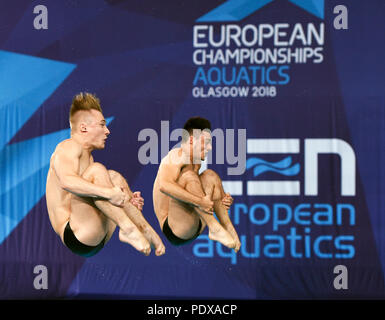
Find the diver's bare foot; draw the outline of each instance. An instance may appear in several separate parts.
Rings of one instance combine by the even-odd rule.
[[[241,243],[238,236],[236,232],[233,228],[229,228],[231,229],[227,229],[227,230],[233,238],[235,242],[235,247],[233,248],[235,252],[238,252],[241,246]]]
[[[125,242],[131,245],[137,250],[147,256],[149,255],[151,251],[151,247],[149,242],[147,240],[140,232],[137,228],[131,228],[124,232],[123,232],[121,228],[119,232],[119,237],[120,241]]]
[[[159,236],[152,228],[153,227],[148,227],[143,230],[143,234],[148,241],[151,245],[151,247],[155,249],[155,255],[158,256],[165,254],[165,247],[162,241]]]
[[[155,249],[155,254],[156,256],[160,256],[164,254],[165,254],[165,247],[163,243],[157,247],[155,247],[156,251]]]
[[[236,243],[232,236],[231,236],[229,232],[228,232],[224,229],[220,227],[216,227],[218,228],[213,228],[209,229],[209,239],[220,242],[222,244],[227,247],[231,249],[233,249],[236,247]]]
[[[241,241],[240,243],[239,239],[235,239],[235,244],[234,251],[237,253],[239,250],[241,245]]]

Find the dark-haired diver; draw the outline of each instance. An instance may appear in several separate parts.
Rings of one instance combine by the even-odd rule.
[[[163,233],[171,243],[178,246],[191,242],[199,236],[207,225],[209,232],[209,238],[237,251],[239,250],[241,243],[228,214],[228,210],[233,201],[232,197],[224,192],[221,179],[216,172],[210,169],[206,169],[203,173],[199,174],[201,163],[211,149],[211,125],[208,120],[198,117],[193,117],[186,122],[183,132],[181,147],[172,150],[162,159],[153,188],[153,197],[154,209]],[[213,216],[214,211],[219,221]]]

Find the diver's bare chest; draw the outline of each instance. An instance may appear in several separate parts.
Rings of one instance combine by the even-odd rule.
[[[79,160],[78,174],[81,175],[85,174],[84,173],[93,162],[91,158],[87,155],[88,156],[81,156]]]

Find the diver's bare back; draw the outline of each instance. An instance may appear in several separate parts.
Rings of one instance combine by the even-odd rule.
[[[62,238],[64,229],[71,212],[71,200],[72,194],[64,189],[62,187],[54,167],[56,157],[60,157],[60,155],[70,151],[78,157],[79,163],[78,167],[74,169],[77,174],[81,176],[83,173],[93,161],[92,156],[85,152],[84,151],[80,144],[71,139],[67,139],[59,143],[51,157],[50,161],[50,165],[47,177],[46,192],[46,200],[49,217],[53,228],[58,235]],[[56,170],[60,170],[60,168],[56,168]]]

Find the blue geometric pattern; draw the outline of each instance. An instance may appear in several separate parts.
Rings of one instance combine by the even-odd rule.
[[[0,119],[6,119],[0,129],[0,151],[40,106],[56,89],[68,76],[73,70],[76,67],[72,64],[55,61],[4,51],[0,51],[0,92],[2,93],[0,97]]]
[[[275,0],[229,0],[196,20],[198,22],[207,22],[230,21],[240,21],[263,7],[268,4]],[[322,19],[324,18],[324,0],[288,0],[306,11]]]
[[[289,1],[305,10],[306,11],[322,19],[324,19],[324,0],[289,0]]]
[[[44,182],[47,172],[50,156],[56,143],[69,134],[65,130],[13,144],[6,145],[40,106],[68,76],[74,69],[76,65],[4,51],[0,51],[0,108],[1,127],[0,132],[0,183],[1,187],[0,196],[0,245],[44,194],[45,190]]]
[[[274,0],[257,0],[259,1],[251,0],[229,0],[203,16],[198,19],[197,18],[197,22],[203,22],[226,21],[239,21],[243,19],[249,15],[253,13],[267,4]]]

